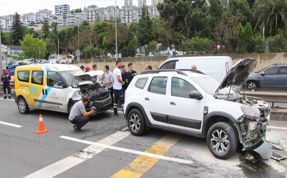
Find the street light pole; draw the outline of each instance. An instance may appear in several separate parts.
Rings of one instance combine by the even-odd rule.
[[[117,17],[116,12],[117,8],[117,4],[116,0],[115,1],[115,41],[116,45],[115,43],[116,51],[116,62],[118,59],[118,41],[117,26]]]
[[[2,32],[2,27],[0,23],[0,72],[2,72],[3,63],[2,58],[2,38],[1,34]]]
[[[59,56],[59,37],[58,40],[58,46],[57,44],[58,48],[57,52],[58,54],[58,58]]]

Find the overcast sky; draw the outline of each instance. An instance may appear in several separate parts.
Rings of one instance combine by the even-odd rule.
[[[16,11],[21,14],[31,12],[35,12],[42,9],[48,9],[53,11],[54,13],[54,7],[55,5],[64,4],[69,4],[71,7],[71,9],[79,8],[83,8],[85,7],[93,4],[98,6],[103,7],[111,5],[114,5],[115,1],[113,0],[0,0],[0,16],[14,14]],[[117,0],[118,7],[119,6],[123,6],[124,2],[124,0]],[[138,0],[133,0],[133,5],[138,5]],[[150,4],[150,0],[147,0],[147,3]]]

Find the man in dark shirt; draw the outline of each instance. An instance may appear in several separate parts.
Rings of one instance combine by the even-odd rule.
[[[127,80],[127,87],[129,85],[134,77],[135,76],[137,75],[136,71],[133,70],[133,64],[131,63],[128,64]]]
[[[126,90],[128,86],[128,82],[127,73],[124,65],[121,66],[122,79],[124,83],[123,84],[123,90],[125,93],[125,89]]]
[[[8,70],[5,68],[4,67],[2,72],[1,79],[1,80],[3,83],[4,99],[7,99],[7,95],[8,97],[10,100],[11,98],[11,90],[10,83],[11,77]],[[7,90],[8,90],[8,94],[7,94]]]

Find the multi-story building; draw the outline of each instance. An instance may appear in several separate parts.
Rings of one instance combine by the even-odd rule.
[[[21,20],[24,25],[29,26],[34,26],[36,22],[36,13],[25,13],[27,14],[23,14],[21,17]]]
[[[99,9],[96,5],[92,5],[90,6],[89,6],[85,9],[84,14],[85,12],[87,16],[87,20],[90,22],[94,22],[100,19],[100,7]]]
[[[0,23],[3,30],[4,31],[10,31],[12,28],[14,19],[14,15],[9,15],[5,16],[1,16],[0,19]]]
[[[45,20],[49,20],[49,22],[52,18],[52,11],[48,10],[49,9],[44,9],[42,10],[38,10],[40,11],[36,12],[36,24],[42,24]]]
[[[138,0],[138,7],[139,9],[144,8],[142,7],[147,5],[146,0]]]
[[[59,16],[57,15],[63,15],[64,14],[65,15],[69,13],[70,11],[70,6],[67,4],[63,4],[65,5],[55,5],[55,15]]]
[[[131,23],[133,20],[132,21],[133,17],[133,1],[131,0],[125,0],[124,5],[124,23]]]

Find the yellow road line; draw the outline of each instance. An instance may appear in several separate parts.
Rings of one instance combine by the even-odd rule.
[[[158,158],[154,158],[140,155],[142,156],[139,156],[135,159],[128,165],[110,177],[113,178],[137,178],[141,177],[154,166],[156,165],[159,160]],[[146,152],[161,155],[165,155],[171,147],[175,145],[181,137],[177,135],[167,135],[161,139],[145,151]]]

